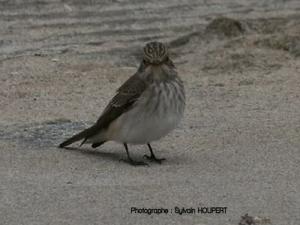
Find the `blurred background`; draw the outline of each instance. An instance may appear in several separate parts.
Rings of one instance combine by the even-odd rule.
[[[247,225],[279,224],[298,225],[300,220],[299,208],[300,202],[299,192],[300,98],[300,0],[294,0],[116,0],[0,0],[0,224],[10,225],[31,224],[198,224]],[[73,152],[56,148],[61,141],[96,121],[117,88],[135,72],[141,59],[141,49],[148,41],[162,41],[168,45],[173,59],[186,88],[187,104],[184,119],[176,130],[153,146],[158,156],[167,158],[166,163],[145,168],[133,168],[119,162],[125,155],[123,147],[116,143],[108,143],[95,150],[74,145]],[[198,207],[198,205],[227,207],[227,213],[220,215],[130,215],[130,207]],[[139,160],[147,152],[144,146],[130,146],[132,156]]]
[[[118,63],[133,65],[130,57],[134,48],[139,48],[148,41],[157,40],[168,42],[176,40],[182,36],[201,31],[214,19],[225,16],[243,21],[253,20],[259,18],[280,18],[299,14],[299,0],[271,0],[257,1],[217,0],[173,0],[159,1],[153,0],[145,1],[135,0],[131,1],[121,0],[84,0],[0,0],[0,27],[1,31],[0,54],[0,59],[29,55],[43,56],[48,55],[74,55],[88,58],[96,58],[101,60],[113,58]],[[268,27],[269,32],[273,32],[282,21],[278,20],[272,27]]]

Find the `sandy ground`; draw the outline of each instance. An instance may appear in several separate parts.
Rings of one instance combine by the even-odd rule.
[[[163,3],[134,1],[59,1],[0,1],[0,150],[0,225],[73,224],[164,224],[239,225],[254,224],[297,225],[300,220],[300,74],[300,1],[174,1],[168,0]],[[141,47],[149,40],[160,40],[169,44],[172,57],[185,84],[187,95],[187,106],[184,119],[179,127],[164,139],[153,144],[157,155],[168,158],[162,165],[151,163],[149,167],[134,167],[118,161],[126,156],[123,147],[116,143],[107,143],[96,150],[76,145],[70,150],[55,148],[61,141],[95,121],[120,84],[135,72],[139,61]],[[227,214],[195,214],[177,215],[173,209],[177,207],[227,207]],[[166,208],[173,211],[165,215],[131,214],[131,207],[148,208]],[[146,146],[130,146],[133,157],[140,160],[147,151]],[[253,217],[255,221],[240,220],[246,214]],[[225,16],[236,20],[221,19]]]

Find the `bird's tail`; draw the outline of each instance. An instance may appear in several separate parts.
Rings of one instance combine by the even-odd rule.
[[[60,144],[59,147],[62,148],[67,146],[73,143],[82,139],[84,139],[81,145],[85,142],[90,135],[91,131],[93,128],[94,127],[89,127],[91,128],[88,128],[77,134],[76,134],[70,138]]]

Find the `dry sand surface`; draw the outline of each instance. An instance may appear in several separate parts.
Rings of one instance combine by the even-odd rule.
[[[249,225],[253,224],[298,225],[300,220],[300,32],[300,4],[299,0],[239,1],[230,0],[198,1],[194,0],[140,1],[113,0],[109,1],[49,0],[0,0],[0,7],[0,225],[113,224],[160,224]],[[187,106],[184,119],[179,127],[165,138],[153,144],[157,155],[168,158],[162,165],[151,163],[149,167],[134,167],[118,161],[126,155],[123,147],[116,143],[108,143],[95,150],[88,146],[80,148],[75,144],[71,150],[60,149],[56,147],[61,141],[96,121],[117,87],[136,71],[141,53],[141,47],[149,40],[159,40],[169,44],[172,57],[185,84],[187,95]],[[227,214],[193,214],[179,215],[173,212],[175,207],[227,207]],[[131,214],[130,207],[174,209],[172,214]],[[148,151],[146,146],[130,146],[133,158],[140,159]]]

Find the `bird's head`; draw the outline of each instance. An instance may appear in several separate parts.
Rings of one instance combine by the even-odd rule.
[[[167,48],[163,43],[157,42],[148,42],[143,49],[143,59],[144,63],[148,64],[157,65],[161,64],[167,60],[168,60],[168,52]]]
[[[138,70],[140,74],[144,79],[152,81],[157,80],[155,81],[160,81],[173,78],[178,73],[175,71],[175,67],[173,63],[170,59],[168,54],[168,50],[166,46],[162,43],[158,42],[148,42],[143,49],[143,59]]]

